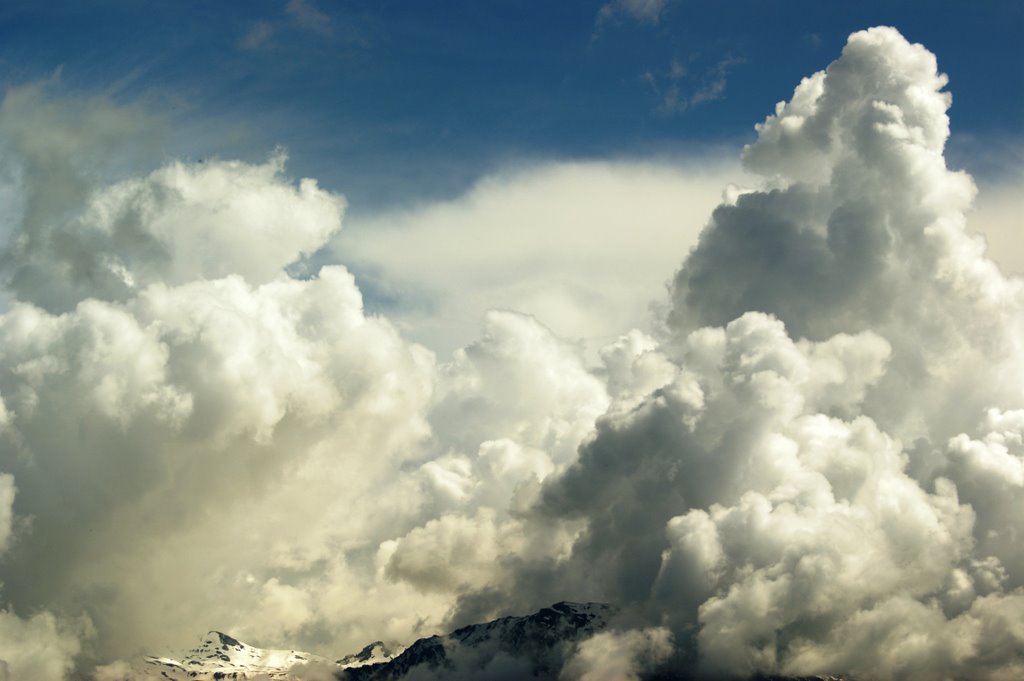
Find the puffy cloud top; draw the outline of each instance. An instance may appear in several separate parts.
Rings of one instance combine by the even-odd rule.
[[[28,214],[12,239],[8,256],[13,287],[20,300],[60,310],[87,298],[122,301],[153,283],[180,284],[199,279],[216,279],[235,274],[256,285],[273,280],[285,266],[321,247],[340,228],[345,200],[320,189],[314,180],[304,179],[295,187],[283,176],[284,156],[279,153],[262,165],[250,165],[234,161],[213,161],[197,164],[172,163],[143,178],[133,178],[93,191],[78,214],[36,222]]]

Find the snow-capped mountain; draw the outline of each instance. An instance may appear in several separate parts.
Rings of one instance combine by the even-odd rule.
[[[348,681],[396,681],[414,672],[417,677],[436,678],[487,676],[495,661],[501,659],[503,667],[512,667],[531,677],[556,677],[568,647],[604,629],[616,609],[606,604],[561,602],[530,615],[518,617],[503,617],[490,622],[463,627],[446,635],[419,639],[390,661],[344,670],[340,677]]]
[[[577,644],[606,629],[617,610],[608,604],[560,602],[530,615],[503,617],[489,622],[462,627],[446,635],[421,638],[397,653],[379,640],[357,652],[333,661],[321,656],[293,650],[266,650],[247,645],[221,632],[211,631],[197,647],[179,657],[148,657],[130,681],[160,679],[169,681],[256,680],[301,681],[334,677],[340,681],[402,681],[406,679],[448,681],[512,679],[556,680]],[[849,677],[829,676],[789,677],[759,676],[752,681],[855,681]],[[654,675],[649,681],[684,681],[691,677],[668,670]]]
[[[266,650],[247,645],[224,633],[211,631],[203,639],[199,645],[178,658],[170,657],[145,657],[142,678],[157,678],[204,681],[210,679],[250,679],[254,678],[289,679],[289,671],[300,665],[311,665],[326,666],[336,664],[323,657],[295,650]]]
[[[606,604],[562,602],[527,616],[500,618],[490,622],[463,627],[446,635],[420,639],[397,654],[381,641],[371,643],[358,652],[331,661],[324,657],[295,650],[266,650],[250,646],[224,633],[211,631],[197,647],[180,656],[147,657],[138,673],[138,679],[158,678],[179,681],[189,681],[303,678],[304,670],[315,668],[320,672],[332,673],[339,679],[355,681],[375,681],[379,679],[400,679],[413,670],[424,673],[485,665],[497,655],[514,658],[538,673],[558,670],[566,646],[584,639],[603,629],[614,609]]]
[[[395,655],[393,651],[381,641],[376,641],[368,645],[358,652],[345,656],[337,661],[336,664],[344,668],[351,668],[364,666],[374,664],[384,663],[392,659]]]

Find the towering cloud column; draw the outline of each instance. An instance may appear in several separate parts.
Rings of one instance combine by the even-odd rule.
[[[545,517],[586,522],[568,560],[552,573],[560,584],[586,584],[584,596],[624,602],[649,624],[669,624],[679,649],[673,661],[711,675],[853,673],[876,679],[1011,678],[1024,674],[1024,543],[1022,469],[1022,282],[1004,277],[984,255],[983,245],[965,232],[964,214],[976,191],[968,175],[947,169],[943,156],[950,99],[933,55],[889,27],[853,33],[839,60],[807,79],[758,127],[758,140],[744,150],[745,166],[765,177],[762,188],[737,191],[718,209],[672,283],[667,342],[659,352],[677,363],[676,376],[628,409],[611,409],[567,472],[546,481],[540,508]]]

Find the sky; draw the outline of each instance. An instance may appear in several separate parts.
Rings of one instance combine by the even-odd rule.
[[[637,679],[649,671],[684,670],[701,678],[848,673],[871,679],[1012,679],[1024,675],[1024,393],[1024,252],[1019,235],[1024,179],[1024,9],[1018,2],[732,3],[728,9],[677,0],[541,3],[286,2],[6,2],[0,9],[0,613],[0,680],[138,679],[137,656],[186,648],[211,628],[263,647],[303,648],[335,659],[377,639],[394,644],[563,600],[614,602],[622,614],[606,635],[565,651],[564,680]]]
[[[472,185],[482,175],[510,164],[550,158],[589,159],[673,156],[683,152],[751,142],[753,125],[811,69],[824,68],[852,31],[871,25],[894,25],[938,54],[956,89],[951,149],[958,164],[987,174],[1020,157],[1003,158],[1005,142],[1018,138],[1024,103],[1020,88],[992,88],[993,80],[1013,83],[1024,67],[1015,39],[1024,23],[1020,5],[1012,0],[984,2],[740,3],[733,15],[706,3],[661,0],[612,3],[605,12],[601,3],[441,2],[432,3],[255,1],[240,3],[114,1],[38,3],[13,0],[0,9],[2,79],[7,86],[61,75],[62,87],[76,93],[105,94],[120,102],[142,102],[170,119],[163,151],[169,156],[262,158],[278,144],[290,150],[293,173],[313,177],[349,198],[355,214],[428,198],[449,198]]]

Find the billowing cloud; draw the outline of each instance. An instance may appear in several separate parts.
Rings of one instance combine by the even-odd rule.
[[[276,277],[283,267],[320,246],[328,237],[340,228],[343,200],[319,189],[313,180],[304,180],[295,188],[279,177],[285,160],[279,154],[262,165],[253,166],[236,162],[212,162],[190,166],[177,163],[161,168],[145,178],[125,180],[92,193],[83,211],[65,220],[50,219],[38,225],[26,214],[21,230],[12,236],[9,253],[12,287],[19,300],[62,311],[81,299],[123,300],[152,283],[174,284],[237,275],[254,284],[264,283]]]
[[[9,474],[0,474],[0,556],[4,553],[12,539],[13,531],[13,504],[16,491],[13,477]]]
[[[36,681],[61,681],[73,668],[73,660],[80,650],[80,638],[87,630],[61,622],[50,612],[41,612],[24,620],[9,610],[0,610],[0,681],[16,681],[22,679],[32,679]]]
[[[720,325],[751,309],[778,315],[794,336],[820,340],[839,332],[875,331],[893,345],[892,367],[865,407],[865,413],[906,438],[929,437],[938,445],[961,430],[972,428],[982,408],[1019,401],[1019,390],[1008,377],[1019,372],[1018,327],[1008,315],[1019,306],[1020,282],[1003,277],[984,255],[981,241],[965,232],[965,215],[976,190],[968,175],[947,169],[941,153],[948,133],[946,78],[936,70],[935,58],[922,47],[908,44],[894,31],[877,30],[853,35],[840,60],[802,82],[791,99],[759,126],[759,139],[744,151],[745,164],[774,183],[768,189],[739,195],[733,204],[718,207],[697,248],[675,278],[670,323],[682,334],[706,324]]]
[[[19,613],[44,607],[91,618],[98,632],[87,653],[108,660],[158,645],[185,645],[195,634],[195,621],[269,637],[294,634],[322,614],[308,605],[312,588],[329,592],[325,574],[352,581],[343,554],[368,550],[365,523],[381,525],[380,541],[396,536],[395,517],[416,517],[420,495],[394,493],[393,516],[373,499],[429,433],[424,414],[432,391],[434,357],[423,348],[405,343],[386,321],[363,315],[361,295],[344,267],[325,267],[313,279],[290,279],[283,267],[325,243],[340,225],[344,201],[307,180],[294,183],[283,175],[282,156],[256,166],[237,162],[173,163],[137,178],[105,183],[73,153],[54,157],[37,142],[18,99],[43,95],[14,91],[5,105],[4,130],[13,131],[12,183],[25,200],[7,244],[6,272],[14,302],[0,320],[0,393],[3,397],[2,462],[5,501],[12,473],[19,489],[12,512],[26,521],[3,565],[4,596]],[[68,133],[86,152],[106,142],[106,108],[92,121],[53,119],[50,135]],[[59,626],[46,618],[30,621],[36,632]],[[60,212],[44,202],[50,193],[64,203]],[[61,172],[33,171],[44,162]]]
[[[647,224],[658,248],[630,256],[637,234],[622,229],[638,213],[607,197],[648,196],[659,207],[688,175],[642,165],[556,166],[484,183],[461,200],[364,223],[357,238],[339,240],[344,198],[287,174],[281,154],[262,162],[168,163],[141,171],[91,165],[87,159],[117,142],[109,126],[133,114],[104,103],[54,102],[38,90],[12,90],[0,111],[6,225],[3,268],[10,304],[0,318],[0,570],[9,607],[0,614],[0,678],[59,679],[74,667],[114,680],[131,668],[117,658],[186,645],[202,630],[224,629],[262,646],[309,648],[336,657],[378,638],[401,643],[450,625],[563,600],[612,601],[623,608],[613,627],[552,659],[564,679],[640,678],[646,671],[684,668],[699,675],[850,673],[876,679],[1016,679],[1024,658],[1024,420],[1021,281],[1000,272],[965,226],[975,185],[944,162],[949,96],[933,55],[886,27],[853,34],[838,61],[802,82],[763,124],[744,156],[750,188],[731,187],[673,278],[660,321],[641,331],[653,281],[667,277],[693,240],[667,230],[677,211]],[[488,298],[502,308],[485,313],[479,337],[440,357],[404,337],[395,323],[366,311],[354,275],[337,263],[300,278],[292,265],[329,244],[361,274],[409,291],[422,285],[428,304],[482,312]],[[479,678],[517,678],[527,667],[516,656],[464,646],[450,653]],[[507,275],[537,254],[538,226],[569,225],[537,281]],[[327,671],[311,667],[295,675],[318,679]],[[417,323],[400,304],[399,323]]]
[[[635,630],[602,632],[581,643],[573,655],[566,663],[560,675],[562,679],[576,681],[635,681],[640,678],[638,672],[655,667],[671,655],[673,649],[671,633],[665,628],[659,627]]]
[[[0,611],[0,681],[13,681],[17,679],[31,679],[41,681],[61,681],[73,667],[73,658],[80,650],[80,638],[89,632],[89,620],[61,621],[48,611],[41,611],[27,618],[20,617],[8,606]],[[12,542],[14,533],[13,503],[17,492],[13,476],[4,472],[0,477],[0,561]]]
[[[29,673],[30,678],[60,678],[77,657],[80,671],[102,662],[101,675],[116,677],[129,667],[116,659],[188,645],[198,631],[218,627],[264,645],[303,646],[337,654],[381,637],[400,643],[434,631],[452,605],[452,594],[502,580],[509,569],[499,560],[513,545],[524,558],[557,554],[569,535],[530,532],[520,517],[546,477],[574,460],[577,447],[609,402],[603,380],[588,369],[580,347],[557,337],[533,317],[504,310],[487,314],[482,336],[439,366],[432,352],[404,340],[387,320],[365,314],[353,276],[340,265],[325,266],[308,279],[289,276],[286,268],[326,243],[340,227],[345,201],[310,181],[288,178],[281,153],[258,165],[232,161],[174,162],[140,173],[90,166],[87,159],[114,144],[108,129],[133,115],[105,101],[56,100],[41,89],[9,93],[0,122],[10,154],[4,192],[12,198],[4,270],[12,303],[0,319],[0,470],[4,592],[11,643],[0,654],[18,679],[35,650],[46,651],[52,671]],[[465,559],[459,571],[439,570],[429,560]],[[33,102],[47,117],[45,127],[33,119]],[[85,109],[94,116],[63,115]]]
[[[651,622],[670,622],[682,660],[692,656],[708,675],[851,673],[871,678],[1010,678],[1019,673],[1024,640],[1013,625],[993,643],[981,632],[1002,631],[1007,611],[1024,614],[1017,505],[1021,502],[1020,397],[1021,283],[1001,274],[966,230],[964,214],[975,192],[969,176],[946,168],[941,152],[948,133],[946,80],[925,48],[909,44],[894,29],[878,28],[852,35],[840,59],[806,80],[759,128],[759,139],[743,153],[746,167],[765,176],[765,188],[738,192],[719,208],[673,281],[665,344],[655,349],[679,365],[676,377],[628,410],[608,412],[566,473],[545,480],[541,506],[547,518],[583,519],[587,527],[554,575],[572,574],[591,596],[631,604]]]

